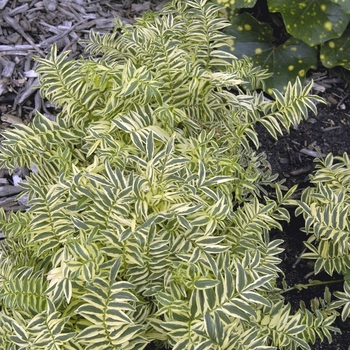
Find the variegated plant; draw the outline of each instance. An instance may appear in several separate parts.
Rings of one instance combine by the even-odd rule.
[[[294,188],[283,194],[263,155],[256,152],[259,141],[253,126],[261,122],[274,137],[306,117],[308,107],[315,111],[314,96],[309,95],[310,85],[303,88],[299,81],[289,86],[285,95],[275,92],[275,101],[267,101],[255,88],[262,87],[266,72],[252,66],[248,59],[239,60],[219,49],[229,38],[220,31],[229,24],[218,16],[218,7],[199,1],[175,1],[156,14],[148,13],[132,26],[117,25],[114,33],[100,36],[92,32],[87,46],[92,58],[75,60],[68,58],[68,53],[57,54],[55,45],[46,59],[37,58],[42,94],[62,109],[55,122],[38,113],[29,126],[19,125],[3,134],[0,163],[11,170],[18,165],[32,168],[31,176],[22,184],[29,199],[29,211],[7,215],[1,211],[0,225],[7,240],[1,246],[0,269],[0,349],[104,349],[144,349],[148,345],[178,349],[308,349],[317,336],[330,338],[337,311],[330,307],[308,310],[303,307],[293,314],[277,284],[282,240],[269,239],[269,230],[281,227],[281,221],[290,219],[285,205],[290,203]],[[275,187],[276,199],[268,198],[267,185]]]
[[[304,231],[310,236],[305,243],[307,248],[307,252],[303,254],[304,258],[315,260],[314,269],[315,275],[324,270],[330,276],[335,274],[344,275],[344,291],[338,291],[334,293],[337,298],[331,305],[335,308],[342,307],[342,312],[341,317],[344,322],[350,315],[350,212],[350,160],[348,154],[344,152],[343,156],[334,157],[331,153],[323,160],[318,160],[317,170],[311,179],[313,185],[303,191],[301,199],[296,210],[297,215],[303,214],[305,221]]]

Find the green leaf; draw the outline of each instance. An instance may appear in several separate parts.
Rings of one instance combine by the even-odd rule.
[[[198,181],[197,183],[198,187],[201,187],[204,183],[206,176],[206,171],[204,163],[201,161],[199,161],[198,174]]]
[[[219,281],[215,280],[205,279],[206,278],[202,278],[200,279],[195,281],[194,285],[196,289],[200,289],[202,290],[211,288],[219,284]]]
[[[15,322],[13,322],[12,325],[13,328],[18,337],[22,340],[20,341],[27,342],[28,340],[28,335],[26,331],[23,327],[19,325]]]
[[[229,176],[224,176],[220,175],[222,176],[215,176],[207,180],[203,183],[202,182],[202,186],[207,186],[214,185],[226,182],[235,180],[235,179]]]
[[[236,57],[240,58],[244,55],[251,57],[266,50],[270,50],[273,39],[273,31],[270,25],[266,23],[259,23],[254,17],[247,13],[242,14],[234,17],[231,21],[231,26],[225,29],[225,33],[232,36],[232,41],[229,42],[229,49]]]
[[[245,291],[241,293],[242,298],[251,303],[253,303],[268,306],[266,307],[270,307],[271,304],[266,298],[259,294],[255,292],[251,292]]]
[[[84,223],[84,222],[77,218],[73,217],[71,217],[71,219],[75,227],[77,227],[79,229],[85,230],[89,229],[89,226]]]
[[[247,277],[245,271],[243,267],[240,263],[237,262],[236,265],[237,270],[236,273],[236,288],[238,292],[241,292],[245,287],[247,283]]]
[[[286,89],[288,82],[294,82],[297,76],[304,80],[308,69],[317,67],[317,50],[294,38],[291,38],[281,45],[276,47],[273,42],[272,28],[267,24],[262,24],[246,12],[233,18],[231,22],[233,26],[226,29],[227,33],[234,36],[233,44],[230,48],[233,54],[240,58],[245,55],[250,57],[254,64],[267,69],[272,75],[264,81],[267,89],[275,88],[281,91]]]
[[[325,67],[330,68],[337,66],[342,66],[345,68],[350,70],[350,29],[347,29],[340,38],[330,40],[322,44],[321,49],[320,58],[322,63]],[[349,0],[348,3],[350,4]]]
[[[196,345],[194,349],[195,350],[211,350],[212,348],[213,342],[210,340],[206,340],[208,341],[204,341],[199,344]]]
[[[233,8],[238,8],[236,9],[243,8],[251,8],[255,6],[257,0],[216,0],[216,3]]]
[[[248,127],[245,131],[246,134],[253,143],[257,150],[259,147],[259,143],[258,136],[257,132],[249,128]]]
[[[59,241],[57,239],[53,239],[41,245],[38,251],[38,254],[41,255],[46,251],[48,250],[52,250],[57,247],[59,246]]]
[[[256,312],[255,311],[248,303],[244,301],[237,298],[232,298],[230,301],[225,303],[222,308],[225,311],[230,315],[234,317],[237,317],[244,320],[249,321],[251,317],[255,317]]]
[[[117,279],[118,272],[120,268],[121,264],[121,258],[118,258],[114,263],[111,269],[110,270],[110,282],[115,281],[116,277]]]
[[[252,291],[256,289],[258,289],[265,285],[267,283],[275,277],[272,275],[263,275],[254,280],[255,281],[251,283],[244,288],[244,291]]]
[[[121,93],[121,96],[127,96],[133,93],[137,88],[139,84],[139,83],[136,79],[132,79],[123,89]]]
[[[350,20],[350,16],[344,12],[342,8],[334,3],[327,0],[310,1],[296,0],[287,1],[283,0],[268,0],[268,7],[271,12],[281,12],[284,20],[287,31],[295,38],[301,40],[310,46],[321,44],[330,39],[340,37],[345,30]]]
[[[350,14],[350,2],[346,0],[329,0],[332,2],[336,4],[340,7],[341,7],[344,12]]]
[[[150,131],[147,137],[146,142],[146,152],[149,160],[151,160],[153,158],[154,150],[154,138],[153,133],[154,132]]]

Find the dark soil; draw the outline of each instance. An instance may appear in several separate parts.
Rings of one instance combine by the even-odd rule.
[[[335,275],[331,277],[325,273],[321,273],[315,276],[313,273],[313,266],[311,262],[305,259],[299,259],[300,256],[304,249],[303,241],[306,241],[306,235],[300,229],[304,224],[302,217],[294,217],[289,224],[284,225],[284,232],[276,232],[272,234],[272,239],[284,239],[284,251],[281,256],[282,261],[279,267],[285,272],[285,281],[288,287],[292,287],[299,284],[306,284],[310,283],[314,280],[325,281],[329,281],[328,287],[331,292],[342,289],[342,282],[338,283],[333,283],[343,277]],[[343,322],[339,317],[333,326],[338,327],[342,333],[332,334],[333,341],[330,345],[326,339],[323,343],[319,340],[310,348],[313,350],[350,350],[350,320]],[[309,309],[310,307],[310,301],[315,298],[323,298],[325,289],[325,284],[318,286],[314,286],[299,290],[295,289],[285,294],[285,300],[291,304],[292,310],[297,311],[302,300]]]
[[[259,140],[261,144],[260,150],[265,152],[270,163],[274,173],[278,173],[280,179],[286,179],[285,184],[290,187],[297,183],[301,187],[306,187],[308,184],[309,175],[313,170],[315,166],[315,157],[305,154],[305,150],[313,151],[324,156],[330,153],[337,155],[341,155],[345,152],[350,153],[350,95],[344,90],[341,95],[344,96],[338,99],[343,101],[338,107],[335,98],[333,101],[333,93],[324,92],[323,96],[326,100],[328,104],[318,104],[318,113],[316,116],[311,114],[308,119],[296,127],[291,129],[289,135],[287,132],[277,140],[273,139],[261,126],[258,126],[259,134]],[[328,102],[327,97],[334,102],[332,103]]]
[[[280,180],[284,179],[288,188],[296,184],[300,190],[310,185],[309,176],[313,172],[315,165],[315,158],[299,151],[307,149],[325,155],[331,152],[335,155],[341,155],[345,152],[350,153],[350,99],[347,82],[337,78],[336,83],[329,85],[321,95],[328,102],[324,105],[319,103],[317,116],[311,114],[308,119],[295,128],[286,133],[276,141],[261,127],[258,127],[261,146],[260,150],[266,153],[274,173],[278,173]],[[287,285],[291,287],[297,284],[305,284],[313,280],[330,281],[341,278],[341,276],[329,276],[325,273],[314,276],[312,263],[304,259],[298,259],[304,248],[303,242],[307,239],[307,235],[300,230],[304,225],[302,217],[293,217],[295,212],[291,211],[292,218],[289,224],[284,225],[284,231],[274,233],[272,238],[282,238],[285,242],[285,250],[281,256],[282,260],[280,267],[284,272]],[[318,340],[311,348],[315,350],[350,350],[350,319],[343,323],[339,317],[335,325],[341,330],[342,334],[334,334],[332,343],[328,344],[327,339],[322,343]],[[309,307],[311,299],[323,297],[325,286],[315,286],[300,290],[293,290],[285,295],[287,301],[291,303],[293,309],[297,309],[301,300]],[[330,283],[328,286],[331,291],[342,289],[342,283]],[[327,72],[324,79],[328,79],[334,72]]]

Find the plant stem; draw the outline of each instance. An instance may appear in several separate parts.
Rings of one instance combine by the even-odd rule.
[[[339,283],[345,281],[342,279],[338,280],[324,281],[318,281],[316,280],[310,283],[306,284],[296,284],[292,287],[286,289],[280,292],[280,294],[286,293],[291,291],[295,289],[299,290],[303,289],[307,289],[308,287],[315,286],[331,284],[335,283]]]

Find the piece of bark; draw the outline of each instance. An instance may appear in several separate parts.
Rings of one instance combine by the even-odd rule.
[[[17,194],[23,191],[23,188],[22,188],[18,186],[5,185],[0,187],[0,197],[10,196],[16,194]]]
[[[70,7],[66,7],[66,5],[67,4],[62,4],[60,5],[65,6],[67,9],[60,7],[60,12],[64,13],[67,17],[71,19],[75,19],[77,21],[81,21],[85,19],[81,16],[82,15],[76,13],[76,11]]]
[[[4,54],[9,51],[9,55],[16,55],[12,52],[19,51],[26,51],[34,49],[32,45],[25,44],[21,44],[23,45],[0,45],[0,51],[3,55]]]
[[[17,195],[14,196],[11,196],[0,200],[0,207],[14,203],[16,206],[17,204],[17,199],[16,201]]]
[[[99,30],[106,30],[104,31],[112,30],[114,27],[114,18],[99,18],[95,20],[96,22],[96,29]]]
[[[11,206],[4,206],[3,208],[5,212],[11,212],[24,211],[28,209],[28,207],[26,206],[20,205],[16,205],[16,202],[15,205]]]
[[[57,0],[43,0],[44,6],[47,12],[53,12],[57,10],[58,2]]]
[[[9,11],[8,10],[8,15],[12,17],[18,14],[22,14],[26,12],[29,8],[29,7],[28,3],[26,3],[13,9]]]
[[[11,35],[7,36],[7,40],[11,43],[15,44],[19,44],[21,41],[21,36],[16,32],[12,33]]]
[[[1,79],[0,82],[0,96],[6,94],[8,91],[8,87],[9,83],[8,79],[11,79],[9,78],[4,78],[6,79]]]
[[[26,17],[22,17],[22,18],[19,22],[20,26],[25,30],[27,31],[31,31],[32,29],[30,22],[28,21]]]
[[[65,31],[58,34],[54,36],[47,39],[40,43],[40,47],[45,49],[52,45],[54,43],[63,38],[67,36],[76,28],[85,22],[85,20],[82,20],[74,25],[70,28]]]
[[[11,61],[3,59],[0,58],[1,62],[1,63],[3,66],[4,67],[1,74],[3,78],[4,77],[7,78],[11,78],[13,74],[15,67],[15,63]]]
[[[0,10],[3,10],[7,4],[8,2],[8,0],[0,0]]]
[[[15,101],[14,106],[18,105],[16,104],[21,104],[31,96],[36,90],[39,86],[39,82],[38,77],[31,82],[28,81],[28,83],[26,87],[24,88],[25,90],[19,94]]]
[[[14,116],[10,114],[5,114],[0,117],[1,121],[11,124],[23,125],[24,124],[21,118]]]
[[[308,173],[311,169],[311,166],[309,165],[306,166],[301,168],[299,168],[295,170],[290,172],[291,175],[296,176],[300,175],[304,173]]]
[[[43,57],[46,55],[35,45],[35,44],[32,38],[25,32],[24,31],[14,18],[12,18],[5,10],[5,13],[3,15],[3,19],[15,30],[24,38],[25,38],[32,47]]]
[[[325,157],[326,155],[320,152],[315,151],[303,148],[299,151],[299,152],[315,158]]]
[[[148,11],[146,10],[150,10],[151,6],[151,2],[149,1],[145,1],[145,2],[138,4],[133,3],[131,6],[131,11],[134,12],[138,13]]]

